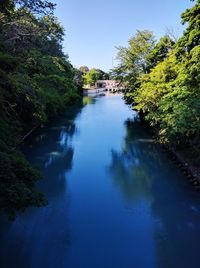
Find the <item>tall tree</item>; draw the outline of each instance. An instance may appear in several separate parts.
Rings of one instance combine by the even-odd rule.
[[[175,44],[175,42],[171,40],[172,39],[168,36],[165,36],[161,38],[158,43],[157,42],[155,46],[153,49],[150,53],[147,59],[147,68],[148,72],[149,72],[151,68],[155,67],[158,63],[163,61],[168,55],[169,53],[173,48]]]
[[[84,83],[85,85],[94,86],[97,80],[101,80],[107,78],[105,72],[101,71],[103,70],[92,68],[94,69],[92,69],[88,72],[84,74],[83,79],[84,79]]]
[[[1,0],[0,5],[0,10],[6,13],[7,15],[17,7],[19,9],[28,9],[28,10],[37,14],[52,14],[55,8],[55,4],[50,1],[46,0]]]
[[[142,111],[149,123],[157,128],[160,139],[164,142],[183,150],[193,156],[196,162],[200,162],[199,152],[200,153],[200,85],[200,12],[200,1],[197,0],[195,5],[182,14],[182,22],[187,23],[187,27],[182,36],[174,46],[170,40],[170,46],[163,46],[162,42],[157,44],[152,51],[151,56],[155,56],[154,67],[150,69],[150,73],[141,76],[140,85],[134,93],[134,106],[137,110]],[[164,58],[159,59],[162,52],[164,47]]]
[[[113,76],[122,82],[126,85],[127,91],[125,97],[128,103],[133,103],[133,94],[135,90],[139,87],[140,83],[140,76],[148,72],[150,63],[149,62],[149,57],[155,45],[155,39],[152,32],[147,30],[141,31],[138,30],[135,36],[132,37],[128,42],[128,47],[118,47],[118,52],[117,57],[119,64],[113,71]]]
[[[47,1],[41,1],[37,0],[29,1],[5,1],[1,2],[0,11],[0,115],[0,212],[6,212],[9,216],[13,217],[17,211],[22,211],[30,206],[39,206],[47,203],[43,195],[37,191],[35,184],[42,176],[34,169],[31,166],[20,152],[18,145],[35,129],[43,124],[54,115],[60,112],[68,106],[80,99],[79,90],[81,86],[81,81],[77,78],[77,73],[62,50],[62,43],[64,32],[63,28],[53,14],[54,5]]]

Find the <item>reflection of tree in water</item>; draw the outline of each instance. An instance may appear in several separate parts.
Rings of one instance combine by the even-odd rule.
[[[196,268],[200,267],[199,251],[200,229],[200,201],[199,194],[189,185],[187,181],[184,181],[182,176],[174,166],[167,166],[162,171],[162,177],[156,177],[152,186],[152,194],[154,197],[152,205],[152,212],[155,218],[157,218],[157,223],[155,227],[155,231],[154,238],[156,242],[156,247],[158,259],[158,268],[179,267],[189,267]]]
[[[77,133],[77,129],[74,121],[81,109],[81,107],[73,107],[66,112],[66,114],[56,118],[46,127],[38,131],[34,137],[30,139],[24,151],[28,157],[29,160],[40,169],[45,176],[44,180],[41,181],[40,186],[42,190],[47,196],[54,194],[56,199],[58,192],[66,191],[66,181],[65,176],[68,171],[72,169],[74,150],[72,144],[72,140],[73,136]]]
[[[154,227],[154,239],[156,252],[157,266],[159,268],[192,267],[196,268],[200,267],[200,260],[198,257],[198,246],[200,238],[200,201],[199,194],[194,191],[183,178],[179,171],[161,152],[158,146],[153,143],[146,129],[139,124],[141,123],[137,122],[129,122],[126,127],[126,134],[121,152],[112,151],[112,163],[109,169],[113,179],[114,184],[119,187],[126,201],[132,206],[136,200],[142,199],[148,202],[149,204]]]
[[[139,122],[127,122],[126,127],[126,133],[121,151],[112,151],[112,161],[109,168],[113,182],[120,190],[127,202],[132,208],[136,204],[136,200],[141,199],[145,200],[149,205],[150,221],[153,227],[153,240],[156,257],[156,267],[161,268],[200,268],[199,250],[200,232],[200,196],[183,178],[180,172],[160,150],[151,140],[151,135],[147,134],[147,129],[141,126]]]
[[[94,97],[86,96],[84,96],[83,99],[83,106],[85,106],[89,104],[95,104],[96,100]]]
[[[0,240],[0,245],[1,249],[0,256],[2,267],[61,267],[65,267],[67,252],[70,243],[70,239],[68,221],[68,210],[70,199],[67,187],[67,174],[72,168],[74,151],[72,143],[72,139],[77,130],[74,121],[81,108],[71,110],[61,117],[56,119],[47,127],[38,131],[36,135],[30,139],[24,150],[29,160],[40,168],[44,177],[39,186],[41,190],[47,197],[49,205],[45,207],[27,210],[25,214],[19,215],[13,223],[6,223],[1,229],[3,233]],[[8,258],[11,254],[12,258]]]
[[[151,188],[153,177],[152,168],[154,168],[157,161],[156,156],[155,146],[152,141],[151,136],[143,126],[137,120],[133,122],[126,122],[126,135],[124,141],[123,147],[121,152],[112,151],[112,163],[109,169],[112,175],[114,183],[119,186],[124,196],[127,201],[132,201],[139,198],[144,198],[151,199]]]

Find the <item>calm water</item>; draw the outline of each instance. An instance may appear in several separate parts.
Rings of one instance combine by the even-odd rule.
[[[43,208],[27,210],[25,214],[19,215],[13,223],[7,223],[5,219],[1,219],[0,234],[0,268],[141,268],[145,267],[172,268],[200,268],[199,246],[200,242],[200,194],[195,191],[182,176],[178,170],[152,141],[150,136],[147,132],[136,120],[136,116],[124,103],[120,96],[113,97],[101,97],[94,99],[84,99],[85,106],[80,110],[73,110],[55,121],[47,128],[37,133],[26,146],[24,150],[30,161],[41,169],[44,176],[38,187],[45,193],[49,201],[49,205]],[[131,119],[134,123],[126,124],[127,119]]]

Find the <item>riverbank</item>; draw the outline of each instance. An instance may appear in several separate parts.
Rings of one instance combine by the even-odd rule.
[[[41,130],[36,131],[32,137],[24,143],[24,152],[31,164],[39,167],[44,178],[37,186],[45,195],[50,203],[46,207],[29,209],[24,213],[19,213],[14,222],[2,221],[0,227],[0,262],[5,268],[50,267],[83,267],[108,268],[157,267],[159,262],[159,267],[200,267],[200,260],[198,256],[200,221],[200,202],[199,193],[194,190],[183,177],[179,170],[152,140],[152,133],[142,126],[133,111],[126,105],[120,96],[95,97],[78,112],[68,111]],[[144,250],[147,254],[144,259]]]
[[[180,151],[176,151],[168,146],[163,146],[164,149],[167,153],[169,157],[179,168],[180,169],[191,184],[194,185],[196,190],[200,191],[200,167],[197,166],[193,164],[193,160],[188,158]]]
[[[1,198],[0,203],[0,212],[7,215],[10,219],[14,219],[17,212],[23,211],[29,207],[38,207],[46,205],[48,202],[46,198],[42,192],[38,191],[37,182],[43,177],[37,168],[36,168],[29,162],[21,151],[21,147],[27,139],[28,139],[36,133],[38,129],[45,125],[67,109],[73,106],[73,104],[80,103],[81,97],[77,89],[74,94],[70,94],[68,99],[65,101],[66,107],[62,104],[60,108],[49,113],[44,122],[37,122],[40,120],[31,120],[27,121],[17,113],[16,116],[9,114],[9,116],[4,112],[1,113],[2,117],[0,119],[0,129],[2,130],[0,133],[0,173],[1,183],[0,194]],[[52,100],[47,109],[51,108],[55,102]]]
[[[196,163],[195,165],[195,161],[196,160],[191,157],[189,157],[189,153],[186,149],[185,151],[179,149],[175,149],[171,146],[164,143],[160,141],[159,137],[155,129],[149,125],[149,123],[145,118],[144,114],[140,113],[136,110],[135,110],[139,115],[141,123],[142,124],[147,128],[151,130],[155,140],[162,148],[174,164],[179,168],[190,183],[194,185],[196,190],[200,191],[200,168]]]

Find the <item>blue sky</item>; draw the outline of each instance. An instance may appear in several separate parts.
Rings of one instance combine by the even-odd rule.
[[[157,39],[166,33],[166,27],[173,27],[181,33],[183,29],[180,22],[181,22],[180,15],[184,10],[193,4],[188,0],[102,0],[53,0],[57,3],[56,14],[65,29],[64,51],[69,55],[70,60],[75,67],[79,67],[85,65],[90,68],[94,67],[107,71],[111,68],[113,64],[116,65],[115,56],[116,58],[116,46],[126,46],[128,39],[133,36],[137,29],[141,30],[148,29],[153,31]]]

